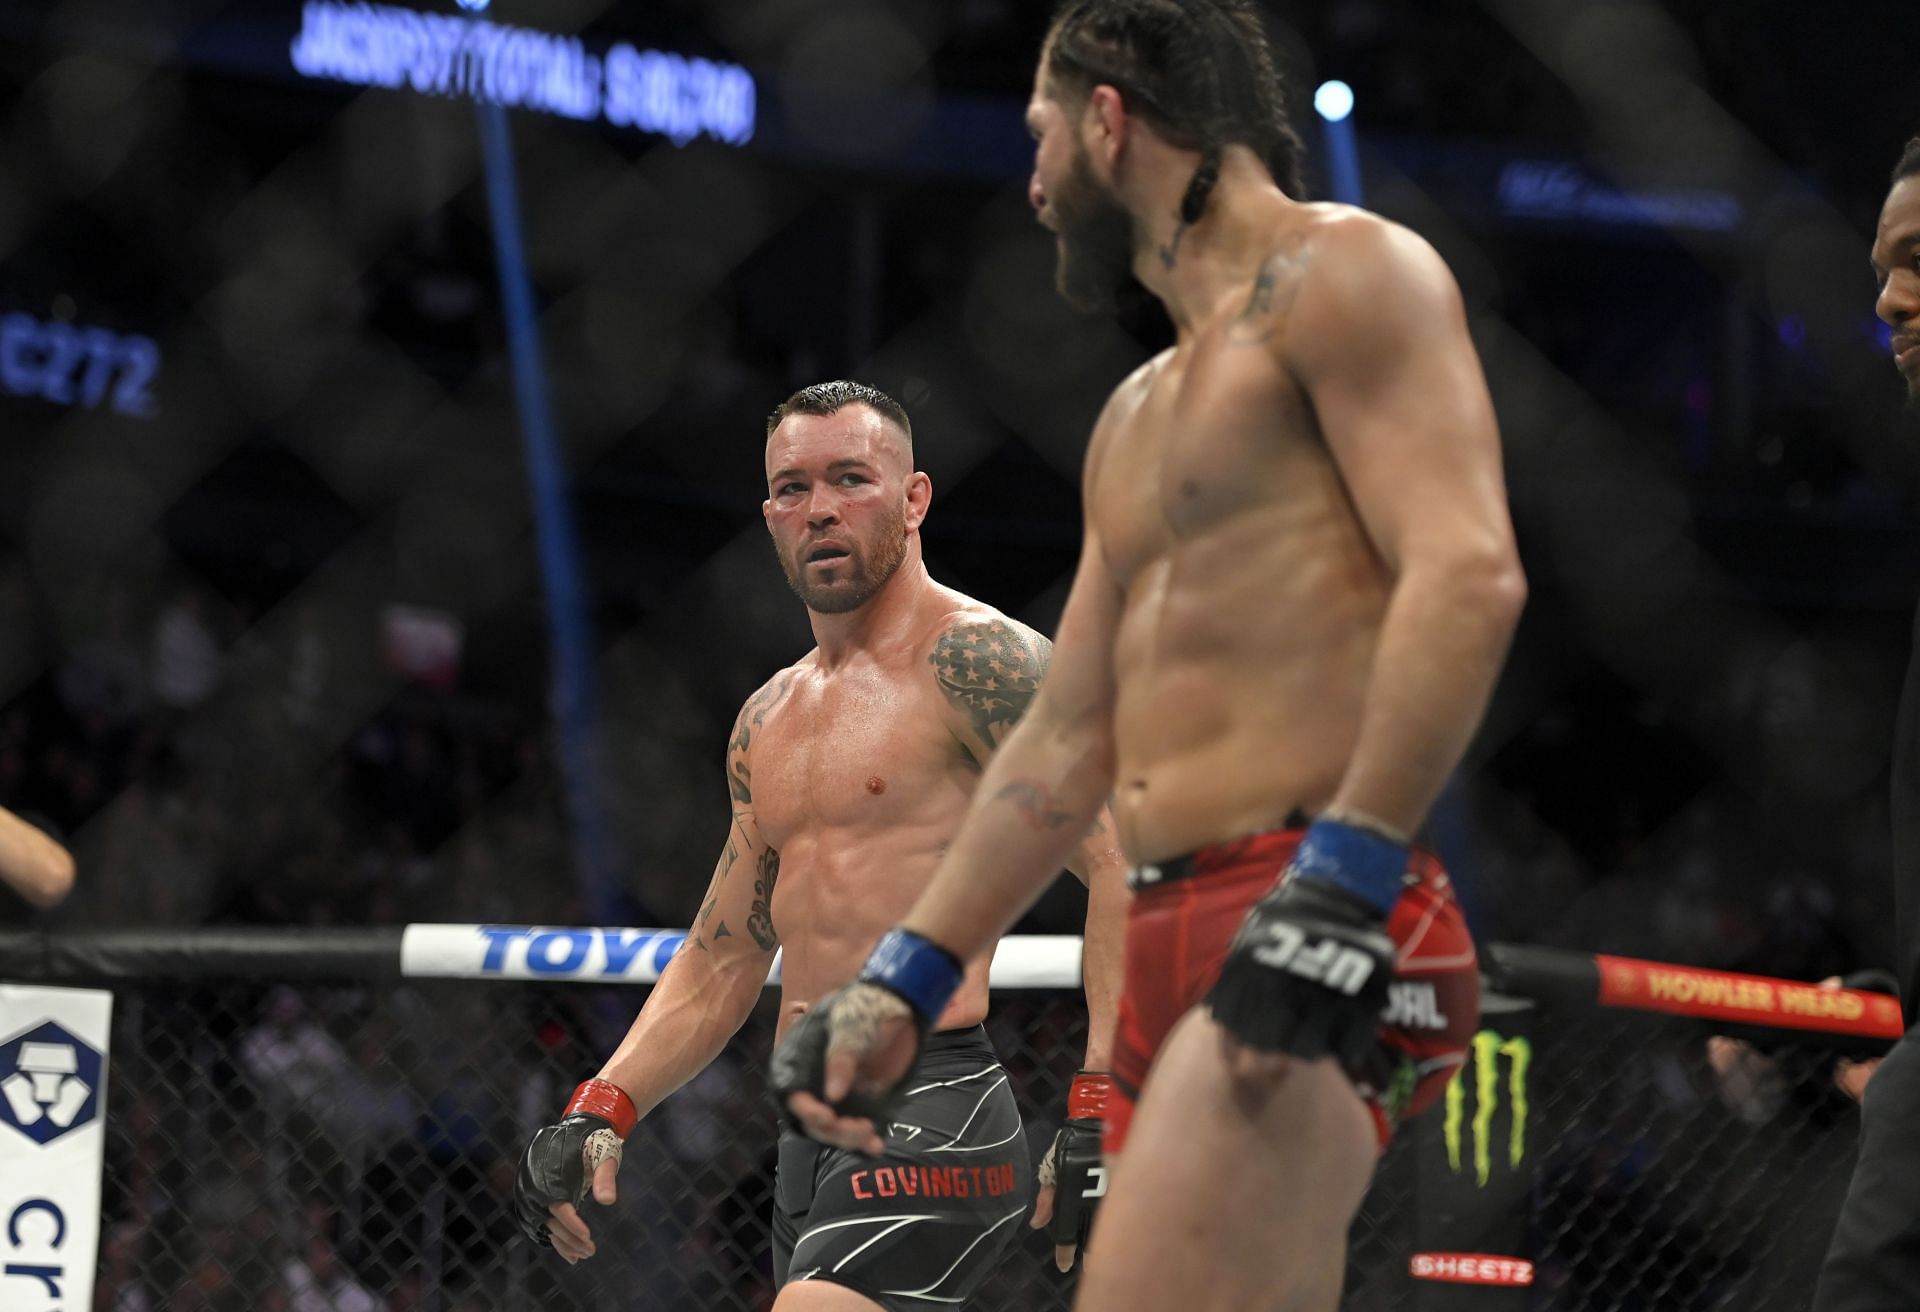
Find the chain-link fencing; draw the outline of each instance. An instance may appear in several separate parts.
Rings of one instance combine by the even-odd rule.
[[[544,609],[475,106],[474,64],[383,65],[474,6],[19,0],[0,9],[0,558],[0,803],[57,826],[86,871],[63,925],[611,919],[570,880],[526,881],[517,872],[584,868],[565,818],[584,790],[556,767]],[[1858,72],[1909,25],[1897,5],[1858,5],[1846,24],[1773,0],[1763,23],[1698,4],[1389,3],[1265,5],[1316,157],[1306,92],[1321,73],[1354,80],[1368,203],[1436,243],[1458,275],[1499,410],[1516,519],[1535,600],[1465,779],[1486,873],[1486,933],[1812,973],[1884,960],[1886,744],[1920,558],[1905,506],[1920,447],[1894,438],[1898,399],[1873,327],[1864,253],[1907,86]],[[1167,339],[1158,320],[1083,321],[1054,295],[1051,239],[1032,222],[1021,113],[1049,7],[1024,0],[501,4],[471,22],[488,51],[513,40],[600,69],[604,112],[584,118],[509,99],[531,275],[598,644],[600,802],[631,920],[691,916],[726,820],[713,758],[742,699],[811,640],[764,544],[759,419],[794,386],[844,372],[895,390],[911,409],[938,497],[924,537],[934,576],[1051,632],[1079,544],[1075,489],[1087,431],[1111,385]],[[621,71],[698,58],[757,78],[755,132],[682,131],[630,110]],[[1767,125],[1778,94],[1830,63],[1849,70],[1844,119],[1814,155],[1872,156],[1872,184],[1816,195]],[[1826,960],[1759,959],[1777,918],[1794,947],[1812,918],[1836,929]],[[1623,226],[1507,203],[1529,177],[1532,195],[1613,202]],[[1600,884],[1645,876],[1659,914],[1618,915]],[[1795,75],[1765,72],[1767,54],[1845,40]],[[1737,224],[1691,227],[1674,197],[1715,200]],[[1477,104],[1488,155],[1461,152]],[[1776,918],[1755,885],[1797,901]]]
[[[508,1309],[763,1309],[772,1303],[770,1228],[776,1118],[763,1082],[775,1013],[769,997],[713,1065],[643,1121],[628,1144],[616,1206],[590,1210],[599,1254],[574,1268],[518,1237],[509,1214],[513,1166],[530,1130],[555,1118],[573,1085],[596,1068],[645,997],[644,988],[442,980],[293,984],[261,980],[116,982],[98,1307],[137,1310],[345,1308],[498,1312]],[[1346,1309],[1545,1308],[1582,1312],[1804,1309],[1853,1158],[1856,1107],[1840,1086],[1856,1073],[1838,1037],[1725,1032],[1698,1021],[1510,1001],[1490,1006],[1467,1067],[1446,1098],[1394,1139],[1352,1235]],[[1000,989],[987,1027],[1018,1095],[1035,1160],[1049,1142],[1085,1041],[1085,1008],[1077,992]],[[972,1306],[982,1309],[1067,1308],[1074,1280],[1055,1272],[1045,1236],[1029,1232]],[[1505,1267],[1468,1269],[1489,1283],[1451,1283],[1461,1254],[1513,1257]]]
[[[347,77],[366,28],[446,28],[453,5],[16,0],[0,14],[0,598],[0,802],[59,828],[84,872],[59,926],[589,919],[547,704],[549,652],[472,89]],[[1886,959],[1886,750],[1920,561],[1911,510],[1918,446],[1901,442],[1864,264],[1873,211],[1914,96],[1873,61],[1911,29],[1903,6],[1863,2],[1842,22],[1795,4],[1273,3],[1265,6],[1299,94],[1325,73],[1356,86],[1368,203],[1434,242],[1458,276],[1499,411],[1533,604],[1450,817],[1473,855],[1447,853],[1489,934],[1817,975]],[[1048,7],[1032,1],[497,3],[486,19],[625,68],[656,51],[752,69],[764,112],[747,147],[622,115],[512,111],[527,247],[599,640],[601,788],[631,915],[691,916],[726,819],[716,755],[741,698],[811,640],[763,545],[758,419],[792,387],[844,372],[890,387],[911,407],[938,495],[925,543],[936,576],[1051,632],[1079,540],[1074,489],[1086,432],[1109,386],[1166,339],[1162,323],[1074,319],[1053,295],[1050,238],[1031,223],[1020,118]],[[392,1306],[566,1306],[563,1282],[601,1280],[619,1307],[751,1305],[766,1292],[714,1236],[765,1224],[738,1153],[772,1146],[755,1070],[768,1034],[758,1018],[713,1078],[740,1091],[725,1152],[635,1163],[601,1257],[573,1272],[475,1228],[519,1128],[549,1116],[642,996],[444,984],[301,994],[290,1068],[366,1055],[377,1117],[271,1101],[242,1052],[274,1010],[264,986],[122,988],[107,1307],[277,1306],[292,1262],[332,1264]],[[1703,1036],[1676,1022],[1595,1020],[1586,1012],[1532,1040],[1524,1212],[1546,1307],[1804,1306],[1853,1117],[1811,1048],[1709,1059]],[[1417,1150],[1404,1141],[1384,1160],[1349,1280],[1353,1306],[1406,1305]],[[1501,1104],[1476,1140],[1481,1092],[1423,1122],[1434,1158],[1495,1192],[1519,1049],[1497,1051]],[[225,1227],[189,1225],[190,1199],[250,1140],[262,1204]],[[1040,1307],[1059,1282],[1033,1242],[995,1297]],[[321,1255],[288,1246],[315,1196],[337,1217]],[[494,1119],[440,1121],[455,1068]],[[1037,1147],[1057,1090],[1022,1076]],[[1557,212],[1510,203],[1529,178],[1573,203]],[[1726,230],[1684,222],[1689,197],[1738,219]],[[1623,226],[1583,220],[1586,201],[1640,213]],[[1841,70],[1846,95],[1780,97]],[[1074,1063],[1066,1040],[1029,1061],[1056,1076]],[[558,1046],[478,1057],[534,1033]],[[343,1129],[386,1116],[379,1148]],[[1073,928],[1073,905],[1030,928]]]

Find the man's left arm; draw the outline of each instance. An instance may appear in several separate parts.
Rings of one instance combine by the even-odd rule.
[[[1506,502],[1497,424],[1457,287],[1440,257],[1424,240],[1397,225],[1359,216],[1330,224],[1275,349],[1311,399],[1320,428],[1365,530],[1393,578],[1354,751],[1329,811],[1407,837],[1417,831],[1484,714],[1527,592]]]

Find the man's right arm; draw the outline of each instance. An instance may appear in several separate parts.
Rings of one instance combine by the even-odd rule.
[[[1090,446],[1083,498],[1088,507],[1081,554],[1045,678],[1025,714],[987,764],[963,822],[925,891],[901,926],[943,946],[964,962],[984,954],[1011,927],[1086,837],[1095,816],[1110,793],[1115,768],[1112,723],[1115,689],[1112,652],[1125,598],[1109,567],[1090,514],[1093,474],[1121,395],[1115,394]]]
[[[708,1066],[747,1019],[764,988],[779,940],[771,916],[771,897],[779,866],[779,853],[765,842],[755,819],[747,752],[768,698],[780,685],[776,682],[755,695],[741,711],[727,750],[732,812],[729,834],[702,905],[685,942],[660,977],[630,1029],[597,1076],[626,1090],[641,1116]]]
[[[623,1041],[597,1077],[578,1086],[559,1124],[538,1130],[522,1156],[514,1191],[515,1211],[522,1231],[538,1243],[550,1244],[569,1264],[593,1255],[595,1248],[590,1228],[575,1206],[589,1194],[601,1205],[614,1203],[621,1144],[639,1118],[709,1065],[750,1013],[763,988],[778,941],[771,915],[772,890],[778,873],[779,853],[764,841],[754,817],[748,754],[754,732],[786,686],[776,679],[751,698],[737,719],[727,758],[732,817],[728,839],[702,907],[682,947],[664,971]]]

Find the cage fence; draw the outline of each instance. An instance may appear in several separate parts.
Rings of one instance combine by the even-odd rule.
[[[777,1119],[763,1080],[775,1013],[769,996],[715,1063],[641,1122],[628,1144],[615,1205],[589,1209],[599,1254],[574,1267],[519,1237],[510,1218],[512,1175],[520,1148],[621,1036],[647,988],[503,980],[402,979],[311,958],[303,969],[205,975],[206,951],[176,950],[150,935],[146,954],[200,965],[98,980],[115,995],[98,1306],[123,1309],[355,1308],[495,1312],[511,1309],[765,1309],[773,1300],[769,1238]],[[1441,1102],[1396,1134],[1351,1234],[1346,1309],[1547,1308],[1587,1312],[1694,1312],[1804,1308],[1852,1164],[1857,1109],[1837,1081],[1872,1042],[1493,995],[1466,1068]],[[988,1028],[1021,1105],[1034,1160],[1050,1141],[1085,1043],[1085,1002],[1073,989],[997,988]],[[970,1306],[994,1310],[1069,1307],[1074,1279],[1055,1272],[1045,1235],[1028,1231]],[[1462,1255],[1503,1255],[1525,1265],[1524,1280],[1461,1286],[1434,1265]],[[34,974],[17,950],[7,961],[15,979]]]

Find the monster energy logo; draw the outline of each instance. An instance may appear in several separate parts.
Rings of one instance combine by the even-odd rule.
[[[1511,1114],[1507,1151],[1509,1167],[1517,1169],[1524,1159],[1526,1126],[1528,1114],[1527,1079],[1532,1057],[1530,1040],[1524,1037],[1505,1038],[1493,1030],[1480,1030],[1472,1039],[1475,1109],[1471,1124],[1473,1162],[1478,1185],[1484,1187],[1490,1182],[1493,1122],[1499,1105],[1499,1059],[1503,1056],[1509,1060],[1508,1089]],[[1443,1134],[1451,1170],[1462,1171],[1461,1142],[1466,1100],[1464,1072],[1447,1086]]]

